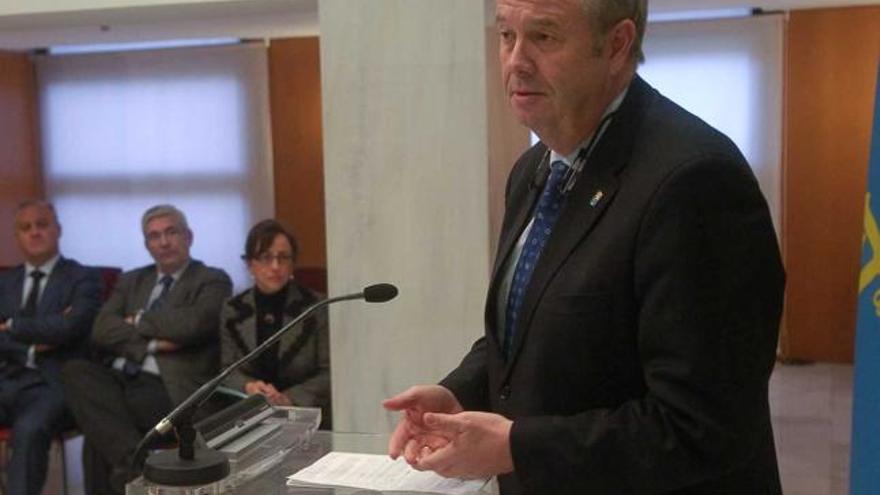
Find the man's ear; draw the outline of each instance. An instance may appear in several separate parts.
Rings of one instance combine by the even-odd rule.
[[[632,48],[635,43],[637,35],[637,30],[634,21],[630,19],[623,19],[610,29],[606,41],[606,46],[609,51],[609,61],[612,72],[617,73],[627,67],[632,61]]]

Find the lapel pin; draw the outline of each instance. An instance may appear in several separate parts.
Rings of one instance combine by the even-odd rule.
[[[595,193],[590,201],[590,205],[591,207],[595,207],[601,200],[604,196],[604,192],[600,190]]]

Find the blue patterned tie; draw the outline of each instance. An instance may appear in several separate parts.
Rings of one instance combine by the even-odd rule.
[[[569,168],[563,161],[554,161],[543,191],[536,207],[532,225],[516,265],[508,297],[505,318],[505,331],[503,345],[503,351],[505,358],[509,358],[518,318],[524,296],[536,264],[548,240],[559,215],[565,197],[561,187],[563,180],[567,175]]]

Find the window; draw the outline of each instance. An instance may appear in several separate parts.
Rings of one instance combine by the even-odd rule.
[[[195,236],[192,256],[228,271],[238,289],[247,285],[247,273],[240,258],[247,230],[257,220],[272,216],[274,209],[271,162],[266,53],[264,45],[242,45],[80,55],[40,56],[37,61],[45,178],[48,196],[56,205],[63,228],[62,251],[87,264],[119,266],[127,270],[152,262],[143,244],[139,218],[148,207],[158,203],[172,203],[185,212]]]
[[[776,230],[780,233],[782,126],[782,69],[784,20],[781,14],[725,20],[651,23],[648,27],[645,45],[646,63],[639,68],[640,75],[663,94],[729,136],[737,145],[752,167],[770,207]]]

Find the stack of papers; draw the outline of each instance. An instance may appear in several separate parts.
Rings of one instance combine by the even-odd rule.
[[[445,478],[432,472],[416,471],[401,458],[393,460],[386,455],[363,454],[336,452],[330,452],[310,466],[303,469],[288,478],[287,485],[292,486],[327,486],[348,487],[379,491],[402,491],[421,492],[448,495],[477,495],[488,480],[466,480]]]

